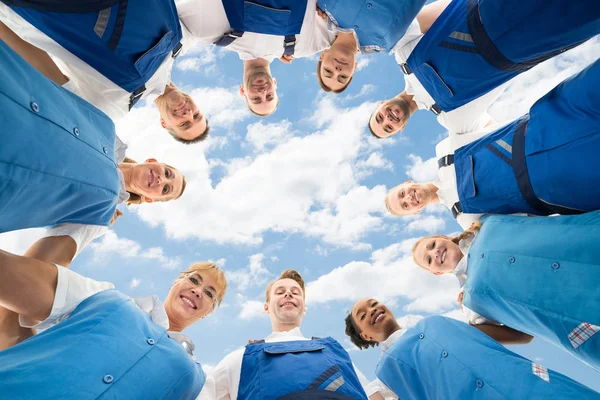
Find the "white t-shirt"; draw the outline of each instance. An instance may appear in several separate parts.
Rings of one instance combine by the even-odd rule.
[[[437,117],[438,122],[449,131],[458,134],[462,134],[468,132],[477,131],[483,128],[492,120],[487,111],[490,106],[500,95],[509,84],[507,82],[484,95],[468,103],[449,112],[441,112]],[[399,65],[405,63],[420,40],[424,35],[416,18],[408,28],[405,34],[394,47],[391,52],[395,55],[396,60]],[[419,109],[426,110],[430,110],[431,106],[436,103],[419,81],[414,74],[409,75],[404,75],[406,93],[412,96]]]
[[[6,5],[0,2],[0,20],[4,23],[14,32],[24,40],[46,52],[51,56],[65,76],[71,81],[64,87],[95,106],[106,114],[114,121],[119,119],[126,115],[129,111],[130,93],[121,88],[89,65],[71,53],[28,22]],[[141,98],[151,101],[164,92],[165,85],[169,85],[174,58],[168,55],[154,74],[145,84],[146,90]],[[183,37],[182,42],[183,46],[180,55],[194,45],[189,34],[182,26]]]
[[[208,376],[205,384],[197,400],[233,400],[237,398],[242,366],[243,356],[246,348],[241,348],[229,354],[217,365],[212,373]],[[265,342],[282,342],[302,340],[311,340],[303,336],[299,328],[296,328],[286,332],[275,332],[265,338]],[[356,373],[361,383],[365,389],[369,383],[365,376],[355,367],[354,368]]]
[[[175,0],[180,20],[197,42],[204,44],[212,44],[231,30],[223,5],[221,0]],[[307,6],[300,34],[296,35],[294,58],[307,57],[328,48],[335,38],[335,34],[327,30],[326,22],[316,15],[316,0],[308,0]],[[242,60],[250,60],[261,58],[271,61],[283,55],[283,36],[271,35],[245,32],[243,36],[237,39],[225,48],[229,50],[237,52]]]
[[[105,234],[108,229],[108,226],[70,223],[65,223],[53,227],[46,230],[43,237],[65,236],[69,236],[76,242],[76,252],[73,258],[77,257],[81,251],[97,238]],[[125,158],[127,145],[122,142],[117,135],[115,138],[115,160],[117,164],[122,162]],[[126,190],[125,185],[124,178],[120,170],[117,167],[120,185],[120,189],[118,201],[119,204],[124,202],[130,197]]]

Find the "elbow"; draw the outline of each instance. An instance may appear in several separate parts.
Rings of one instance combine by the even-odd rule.
[[[528,344],[532,342],[534,338],[534,337],[528,334],[521,332],[519,340],[519,344]]]

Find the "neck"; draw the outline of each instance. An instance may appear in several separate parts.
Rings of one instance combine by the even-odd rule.
[[[134,192],[130,184],[131,180],[132,168],[133,168],[135,164],[129,163],[121,163],[117,166],[123,175],[126,190],[129,192]]]
[[[397,97],[402,99],[406,101],[409,105],[410,114],[412,115],[414,112],[418,110],[418,106],[416,102],[412,98],[415,96],[407,94],[406,92],[401,92]]]
[[[177,332],[181,333],[187,326],[187,325],[178,324],[170,319],[169,320],[169,326],[168,330],[173,332]]]
[[[300,323],[295,322],[293,323],[273,322],[272,323],[272,331],[275,332],[288,332],[296,328],[300,328]]]
[[[339,32],[341,33],[338,33],[334,41],[331,46],[346,47],[350,49],[355,52],[357,51],[357,42],[355,37],[353,33],[345,33]]]
[[[394,323],[393,327],[385,338],[384,341],[386,340],[396,332],[401,330],[401,328],[397,322],[398,321],[394,321]]]
[[[429,203],[432,204],[439,203],[440,201],[439,197],[437,193],[437,192],[439,188],[431,182],[426,183],[426,184],[430,194],[430,198]]]

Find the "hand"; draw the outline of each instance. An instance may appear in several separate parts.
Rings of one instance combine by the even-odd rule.
[[[321,19],[325,21],[327,20],[327,16],[326,12],[325,12],[317,6],[316,9],[317,14]]]
[[[464,294],[464,291],[462,291],[458,294],[457,301],[460,306],[462,306]]]
[[[114,224],[119,217],[123,215],[123,213],[119,210],[117,208],[109,224],[110,226],[114,225]]]
[[[284,54],[280,57],[280,61],[286,64],[291,64],[294,58],[292,55]]]

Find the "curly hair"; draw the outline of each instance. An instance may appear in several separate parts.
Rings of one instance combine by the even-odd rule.
[[[374,341],[369,341],[365,340],[360,336],[360,332],[358,328],[355,324],[351,312],[345,317],[345,331],[346,335],[350,337],[351,342],[359,348],[362,349],[367,349],[370,347],[374,347],[379,345],[379,343]]]

